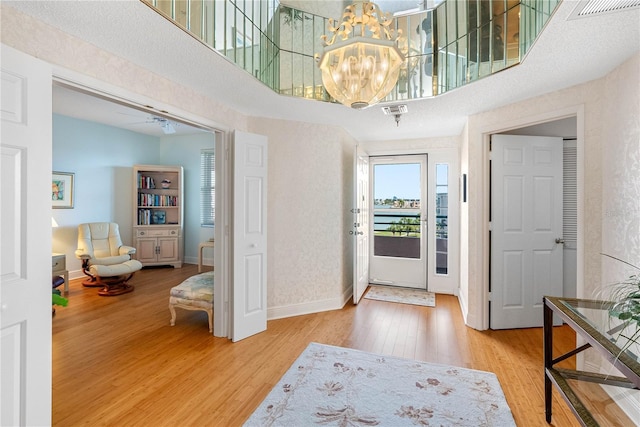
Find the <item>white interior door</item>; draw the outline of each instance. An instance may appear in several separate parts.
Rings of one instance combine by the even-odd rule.
[[[369,156],[360,146],[356,146],[355,151],[355,176],[354,180],[356,185],[355,191],[354,228],[351,232],[355,235],[354,256],[354,282],[353,301],[357,305],[369,284],[369,208],[370,204],[369,181]]]
[[[0,350],[1,377],[0,402],[0,424],[4,426],[31,425],[51,425],[51,270],[47,268],[51,259],[51,227],[52,98],[51,68],[48,64],[3,45],[1,49],[1,152],[0,179],[2,194],[0,229],[2,236],[0,262],[0,333],[1,337]]]
[[[267,291],[266,287],[267,271],[267,140],[265,136],[236,131],[234,137],[234,172],[233,255],[233,311],[232,340],[237,341],[266,330],[267,322]]]
[[[369,216],[372,232],[370,243],[369,283],[393,286],[427,289],[427,203],[427,155],[410,155],[387,157],[369,157],[372,205]]]
[[[491,290],[490,328],[495,329],[538,327],[543,325],[543,295],[562,296],[563,284],[563,246],[561,242],[563,229],[563,143],[562,138],[501,135],[493,135],[491,154]]]

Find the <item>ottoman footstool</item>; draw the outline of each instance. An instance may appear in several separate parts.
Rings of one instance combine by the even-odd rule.
[[[177,307],[189,310],[199,310],[207,312],[209,327],[209,331],[213,333],[213,302],[214,280],[214,272],[210,271],[190,277],[170,290],[169,309],[171,313],[171,326],[175,326],[176,315],[175,308]]]

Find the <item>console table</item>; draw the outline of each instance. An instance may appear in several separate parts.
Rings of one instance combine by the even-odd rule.
[[[545,379],[545,412],[547,424],[551,422],[552,410],[552,383],[557,388],[564,399],[583,426],[599,426],[598,420],[589,411],[588,402],[582,402],[571,386],[571,381],[582,381],[640,390],[640,355],[627,350],[623,352],[614,340],[622,328],[615,328],[613,322],[609,322],[608,309],[612,307],[613,302],[566,298],[544,297],[544,357]],[[589,348],[594,348],[610,363],[624,375],[623,377],[559,368],[556,364]],[[553,314],[559,316],[587,343],[559,357],[553,358]]]

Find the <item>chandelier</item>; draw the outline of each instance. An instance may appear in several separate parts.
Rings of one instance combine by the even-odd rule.
[[[404,62],[403,50],[406,50],[406,41],[402,36],[402,30],[395,31],[389,28],[392,22],[391,13],[384,13],[374,2],[358,2],[346,7],[343,14],[342,20],[338,26],[334,26],[335,20],[329,19],[328,29],[332,34],[330,38],[325,35],[320,36],[324,47],[318,64],[321,71],[324,86],[331,96],[344,105],[358,109],[375,104],[385,98],[397,83],[400,70]]]

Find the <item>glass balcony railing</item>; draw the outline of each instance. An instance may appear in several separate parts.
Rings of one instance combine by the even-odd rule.
[[[399,101],[436,96],[520,63],[561,0],[443,0],[435,9],[396,14],[394,25],[407,37],[408,49],[406,61],[396,86],[384,101]],[[191,34],[197,39],[224,56],[280,94],[324,101],[333,101],[322,85],[321,74],[313,57],[322,51],[320,36],[327,33],[328,18],[283,5],[276,0],[141,0]]]

